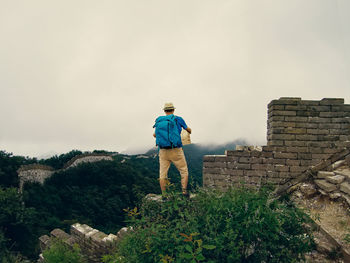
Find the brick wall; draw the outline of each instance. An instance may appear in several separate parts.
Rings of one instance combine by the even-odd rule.
[[[225,155],[219,156],[205,156],[203,160],[203,185],[224,189],[239,183],[255,186],[268,182],[274,184],[279,184],[291,178],[296,178],[311,166],[318,163],[343,149],[350,146],[350,105],[345,105],[343,99],[324,99],[320,101],[301,100],[300,98],[282,98],[271,101],[268,106],[268,117],[267,146],[259,147],[239,147],[234,151],[227,150]]]

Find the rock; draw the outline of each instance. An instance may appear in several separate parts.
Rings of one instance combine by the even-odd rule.
[[[336,174],[333,172],[324,171],[320,171],[318,172],[316,177],[322,179],[323,179],[329,176],[333,176]]]
[[[329,195],[330,199],[333,199],[334,200],[339,198],[342,197],[342,194],[338,192],[333,192],[335,193],[330,193]]]
[[[345,178],[343,175],[337,174],[338,175],[330,176],[326,177],[326,180],[331,183],[334,184],[339,184],[343,182]]]
[[[331,192],[335,190],[336,190],[337,187],[333,184],[329,183],[324,180],[315,180],[314,182],[323,190],[327,192]]]
[[[346,162],[345,160],[341,160],[339,161],[338,161],[333,164],[332,165],[333,170],[334,170],[344,165]]]
[[[317,191],[314,185],[309,183],[303,183],[302,185],[301,183],[299,190],[300,188],[300,190],[306,198],[309,198],[313,196]]]
[[[326,241],[328,240],[321,239],[317,237],[315,237],[314,240],[316,244],[316,248],[319,253],[324,254],[328,254],[334,250],[334,247]]]
[[[350,196],[349,196],[345,194],[342,195],[342,196],[347,204],[348,204],[349,207],[350,205]]]
[[[336,170],[335,173],[341,175],[345,176],[346,178],[350,179],[350,169],[344,169],[340,170]]]
[[[348,182],[344,182],[340,185],[340,189],[341,191],[350,195],[350,184]]]

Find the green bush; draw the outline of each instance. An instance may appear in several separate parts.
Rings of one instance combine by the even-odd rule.
[[[47,263],[82,263],[86,262],[85,260],[80,253],[80,249],[78,245],[74,245],[73,248],[70,248],[60,240],[55,240],[55,242],[47,249],[43,251],[44,262]]]
[[[119,243],[117,253],[112,257],[106,258],[105,262],[215,262],[297,262],[304,259],[304,254],[313,248],[313,240],[311,234],[304,226],[308,219],[303,212],[288,204],[277,201],[267,203],[269,191],[263,189],[258,192],[243,188],[230,190],[224,193],[212,190],[200,190],[195,198],[188,200],[184,198],[178,193],[170,192],[168,200],[163,202],[145,201],[140,214],[135,210],[129,211],[130,223],[135,229]]]

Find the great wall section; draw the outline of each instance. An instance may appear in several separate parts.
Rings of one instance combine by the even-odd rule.
[[[86,154],[77,155],[65,164],[65,165],[62,169],[56,170],[49,166],[37,164],[27,165],[21,166],[17,171],[19,179],[19,189],[21,193],[23,187],[26,182],[37,182],[43,184],[46,179],[50,177],[55,173],[64,170],[77,166],[82,163],[87,163],[103,161],[103,160],[112,161],[112,156],[113,155],[109,154],[86,153]]]
[[[237,146],[235,150],[227,150],[225,155],[208,155],[203,157],[203,186],[226,190],[231,187],[235,187],[243,185],[254,188],[267,184],[275,185],[275,189],[271,196],[271,201],[288,192],[295,205],[307,211],[312,218],[317,229],[314,233],[317,247],[317,252],[310,262],[336,262],[327,260],[326,256],[337,251],[342,257],[343,262],[350,262],[350,244],[344,241],[344,233],[349,230],[350,218],[350,105],[344,104],[344,99],[334,98],[326,98],[319,101],[313,100],[301,100],[301,98],[281,98],[268,104],[267,139],[267,146]],[[316,259],[320,255],[321,259]]]
[[[348,154],[340,154],[350,148],[350,105],[344,104],[344,99],[325,98],[319,101],[305,100],[298,98],[281,98],[268,104],[267,139],[267,145],[260,147],[239,147],[235,150],[228,150],[225,155],[205,156],[203,160],[203,186],[224,189],[243,182],[247,185],[255,186],[266,183],[280,185],[296,179],[311,168],[315,173],[317,168],[323,169],[342,158],[346,159]],[[322,162],[326,165],[318,167]]]
[[[267,146],[237,146],[235,150],[227,150],[225,155],[208,155],[203,157],[203,186],[223,190],[243,184],[249,187],[259,187],[267,183],[275,185],[276,189],[274,193],[278,196],[286,192],[294,196],[302,195],[311,199],[306,199],[306,207],[314,202],[316,192],[331,200],[339,200],[350,209],[350,105],[344,103],[344,99],[334,98],[327,98],[320,100],[303,100],[299,98],[281,98],[268,103],[267,137]],[[53,230],[50,235],[40,236],[40,246],[42,250],[46,249],[54,239],[59,239],[71,246],[75,243],[79,245],[82,251],[88,258],[90,262],[100,262],[100,256],[112,251],[127,231],[125,227],[116,234],[107,235],[86,225],[76,224],[71,226],[70,235],[59,229]],[[55,172],[51,167],[35,165],[21,167],[18,171],[21,190],[25,182],[37,182],[42,183]],[[325,228],[319,226],[322,232],[318,246],[325,250],[336,247],[341,250],[345,262],[350,262],[350,254],[333,234]],[[103,160],[113,160],[110,155],[89,154],[72,159],[63,169],[71,168],[83,162],[93,162]]]

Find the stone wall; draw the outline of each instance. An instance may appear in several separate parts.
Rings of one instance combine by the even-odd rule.
[[[21,166],[17,171],[19,179],[19,187],[21,193],[26,182],[37,182],[43,184],[46,179],[52,176],[53,173],[72,168],[77,166],[82,163],[95,162],[104,160],[111,161],[113,160],[112,156],[107,154],[102,154],[90,153],[88,154],[84,154],[76,156],[69,161],[64,167],[63,169],[55,170],[51,166],[37,165],[39,164]]]
[[[283,98],[271,101],[268,107],[268,119],[267,146],[259,147],[237,147],[235,151],[228,150],[225,155],[213,156],[205,156],[203,160],[203,185],[224,189],[240,183],[253,186],[268,182],[274,184],[280,184],[292,178],[296,178],[310,167],[328,158],[346,147],[350,147],[350,105],[344,105],[344,99],[324,99],[320,101],[301,100],[300,98]]]
[[[82,253],[87,259],[89,263],[97,263],[101,262],[101,256],[112,253],[118,241],[120,241],[125,235],[128,230],[127,228],[122,228],[116,235],[112,234],[108,235],[104,233],[92,228],[88,225],[76,223],[77,224],[72,225],[69,234],[60,229],[56,229],[50,232],[50,236],[46,235],[40,237],[39,240],[41,252],[50,247],[54,239],[58,239],[62,241],[66,244],[71,247],[75,244],[79,245]],[[43,260],[42,254],[40,257]]]

